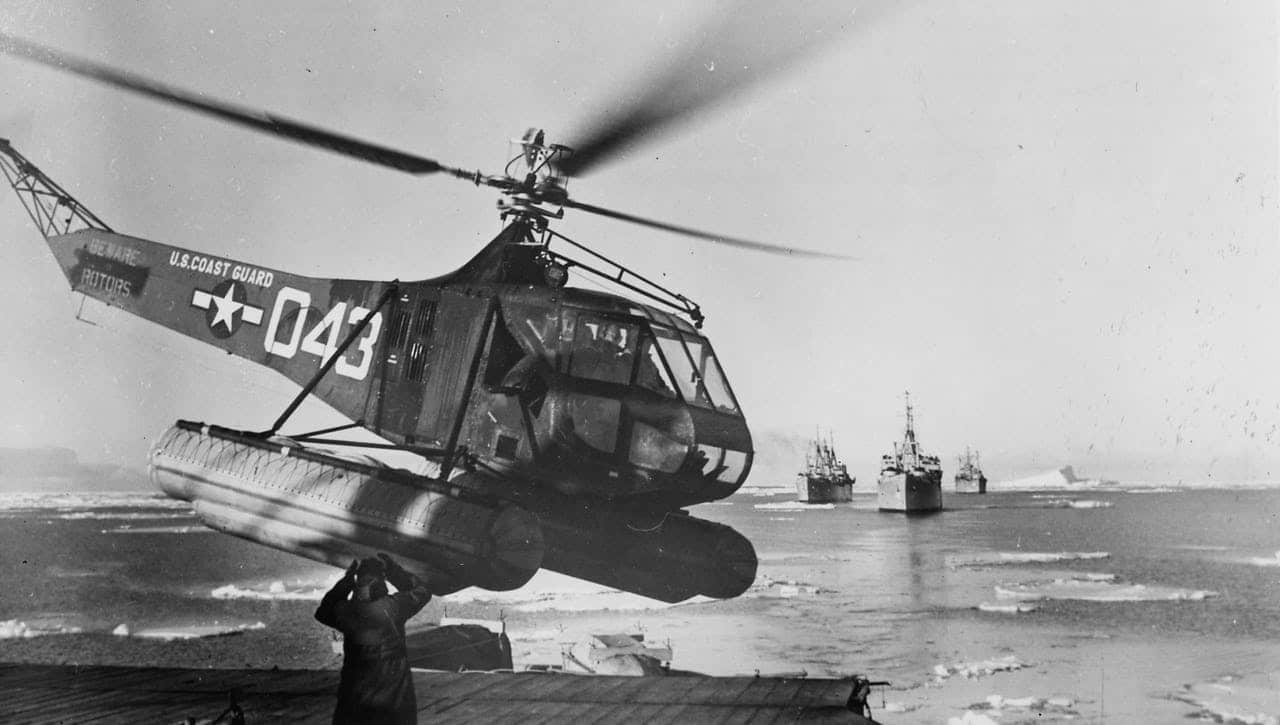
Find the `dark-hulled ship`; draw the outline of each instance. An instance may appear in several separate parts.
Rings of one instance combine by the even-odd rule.
[[[980,458],[978,453],[967,448],[964,456],[958,458],[958,468],[954,478],[955,488],[955,493],[974,493],[981,494],[986,493],[987,480],[980,466]]]
[[[913,513],[926,513],[942,510],[941,484],[942,474],[939,457],[922,454],[915,435],[913,413],[908,394],[906,405],[906,426],[902,442],[894,444],[893,453],[882,456],[881,472],[878,481],[878,508],[882,511]]]
[[[798,474],[796,484],[798,501],[806,503],[830,503],[847,502],[852,500],[852,489],[855,479],[848,474],[847,467],[836,455],[829,439],[825,441],[818,437],[813,440],[810,451],[806,456],[806,469]]]

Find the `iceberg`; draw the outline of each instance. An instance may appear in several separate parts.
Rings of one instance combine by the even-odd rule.
[[[1105,479],[1092,479],[1080,478],[1075,472],[1071,464],[1037,474],[1015,479],[993,482],[988,487],[988,491],[1007,491],[1048,490],[1093,488],[1117,485],[1118,482]]]

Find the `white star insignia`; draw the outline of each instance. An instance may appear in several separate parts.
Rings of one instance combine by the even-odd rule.
[[[229,332],[233,331],[234,314],[246,305],[234,299],[235,286],[229,286],[222,297],[210,295],[210,300],[216,307],[214,318],[209,325],[210,329],[222,323]]]
[[[213,310],[214,314],[208,324],[210,331],[220,324],[230,333],[235,333],[237,313],[241,322],[260,326],[263,316],[263,309],[235,299],[237,285],[231,284],[221,296],[216,296],[204,290],[194,289],[190,305],[205,310]]]

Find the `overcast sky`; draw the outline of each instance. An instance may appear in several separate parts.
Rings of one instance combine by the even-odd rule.
[[[911,389],[923,446],[947,459],[972,444],[996,476],[1071,463],[1085,474],[1137,478],[1265,478],[1280,475],[1280,247],[1277,243],[1277,21],[1271,2],[1028,2],[995,0],[814,13],[806,28],[827,43],[779,73],[644,143],[569,186],[584,201],[730,234],[855,255],[857,262],[819,262],[749,253],[569,212],[556,228],[675,287],[704,306],[708,332],[756,433],[833,428],[840,452],[866,481],[902,426],[902,391]],[[0,30],[157,78],[466,167],[498,172],[511,138],[536,125],[563,142],[602,110],[633,95],[669,59],[689,56],[706,24],[731,6],[684,3],[468,3],[443,11],[420,3],[218,3],[13,3],[0,4]],[[309,275],[386,279],[431,277],[459,266],[499,229],[492,192],[445,178],[418,179],[243,131],[10,58],[0,58],[0,133],[119,232]],[[297,389],[277,375],[91,302],[78,323],[74,296],[15,197],[1,196],[0,318],[0,425],[8,445],[70,445],[87,460],[142,464],[149,443],[178,417],[252,428],[266,428]],[[793,23],[737,11],[737,27],[767,66]],[[726,74],[739,57],[693,54],[687,74]],[[336,423],[336,414],[312,402],[298,425]]]

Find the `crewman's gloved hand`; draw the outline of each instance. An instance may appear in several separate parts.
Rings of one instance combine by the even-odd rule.
[[[412,588],[416,585],[416,579],[413,574],[400,565],[388,555],[384,553],[378,553],[379,559],[383,561],[387,568],[387,581],[394,585],[398,590],[403,591]]]

